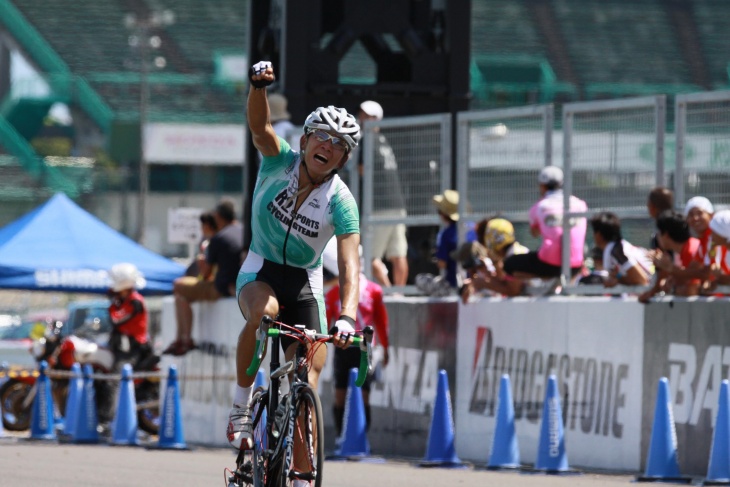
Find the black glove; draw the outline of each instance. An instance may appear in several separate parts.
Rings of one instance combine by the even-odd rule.
[[[265,72],[267,68],[272,67],[272,63],[268,61],[261,61],[250,67],[249,72],[249,78],[251,85],[255,88],[260,89],[270,85],[274,82],[272,81],[263,79],[259,80],[254,80],[253,77],[255,75],[259,75]]]

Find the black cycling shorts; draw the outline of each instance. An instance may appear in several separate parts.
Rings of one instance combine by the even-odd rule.
[[[346,389],[349,384],[349,380],[350,370],[359,368],[361,352],[359,347],[350,347],[346,349],[335,348],[334,363],[334,380],[336,389]],[[369,391],[372,378],[372,374],[369,373],[362,387],[362,390]]]

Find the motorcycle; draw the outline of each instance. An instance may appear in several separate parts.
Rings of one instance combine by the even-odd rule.
[[[49,326],[43,338],[35,341],[30,351],[38,363],[44,360],[48,362],[48,370],[69,371],[74,363],[91,365],[94,373],[105,374],[113,372],[114,362],[114,354],[111,349],[95,342],[89,335],[82,330],[72,335],[64,336],[62,332],[64,324],[59,321]],[[32,374],[14,374],[0,388],[0,404],[2,408],[2,419],[4,428],[10,431],[23,431],[30,428],[32,406],[36,393],[37,378]],[[152,378],[134,379],[138,424],[141,430],[151,434],[158,434],[159,426],[159,380]],[[95,380],[94,385],[98,419],[101,425],[108,425],[114,417],[116,383],[106,380]],[[69,378],[52,378],[51,389],[54,402],[60,415],[64,416],[69,387]],[[158,371],[159,356],[155,355],[150,346],[145,346],[134,368],[135,372],[144,372]]]

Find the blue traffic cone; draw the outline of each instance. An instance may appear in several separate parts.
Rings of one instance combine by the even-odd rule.
[[[64,427],[63,431],[65,435],[74,436],[75,432],[78,415],[78,410],[80,406],[80,397],[82,393],[84,382],[82,375],[81,367],[79,363],[74,363],[69,371],[74,375],[69,379],[68,392],[65,410]]]
[[[681,482],[689,483],[691,478],[681,476],[678,463],[676,431],[670,399],[668,380],[663,376],[659,381],[650,443],[645,472],[645,476],[637,476],[636,481],[649,481],[654,482],[658,481]]]
[[[510,380],[508,374],[504,374],[501,379],[500,386],[498,409],[494,434],[491,452],[487,468],[492,470],[503,469],[511,469],[520,468],[520,455],[514,422],[515,418],[514,406],[512,398]]]
[[[74,432],[71,440],[75,443],[95,443],[99,442],[99,434],[97,429],[98,421],[93,374],[93,367],[89,364],[83,365],[83,387],[79,396],[76,421]]]
[[[37,389],[32,408],[31,434],[30,439],[56,439],[54,417],[54,407],[50,381],[46,375],[48,365],[46,361],[41,361],[39,369],[39,374],[36,384]]]
[[[187,445],[184,439],[178,382],[177,368],[174,364],[169,367],[167,382],[164,396],[159,435],[158,448],[165,449],[187,449]]]
[[[357,379],[358,371],[354,368],[350,370],[348,381],[348,389],[346,401],[341,441],[341,445],[335,453],[335,457],[361,457],[370,455],[370,448],[367,436],[367,424],[365,412],[365,408],[361,390],[355,383]]]
[[[718,411],[713,434],[713,438],[707,475],[704,483],[713,485],[722,484],[730,484],[730,386],[728,380],[722,380],[721,385],[718,406]]]
[[[556,375],[549,375],[541,422],[541,429],[535,469],[551,473],[565,473],[570,471],[565,447],[564,430],[560,400],[558,389]]]
[[[447,376],[446,371],[442,369],[439,372],[437,390],[429,434],[426,457],[418,464],[424,467],[436,466],[441,467],[460,467],[464,466],[455,451],[453,415]]]
[[[116,413],[111,426],[112,431],[111,444],[116,445],[138,445],[137,433],[138,425],[134,384],[131,379],[132,373],[132,366],[126,363],[123,367],[117,404]]]

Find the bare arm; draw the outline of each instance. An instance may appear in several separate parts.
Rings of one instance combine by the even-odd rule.
[[[266,88],[256,88],[251,86],[248,96],[247,107],[247,118],[254,145],[264,156],[274,156],[278,154],[280,150],[279,141],[277,136],[270,121],[270,114]],[[254,75],[253,79],[257,80],[266,79],[272,81],[275,79],[273,68],[268,67],[265,72],[259,75]]]
[[[360,235],[356,233],[351,233],[337,236],[338,254],[338,260],[341,309],[340,314],[344,315],[356,320],[359,303],[359,251]]]

